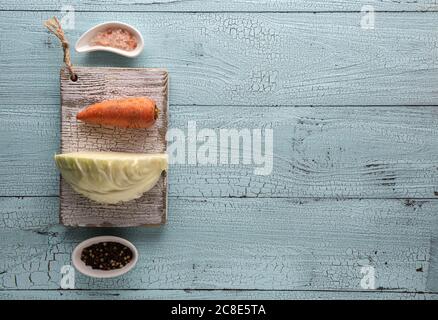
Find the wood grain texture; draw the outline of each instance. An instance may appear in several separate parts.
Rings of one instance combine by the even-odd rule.
[[[114,279],[93,279],[77,274],[75,288],[92,290],[97,289],[123,290],[128,289],[214,289],[283,290],[361,290],[362,266],[375,267],[376,291],[417,292],[438,293],[436,260],[438,227],[438,200],[395,200],[277,199],[225,199],[169,198],[169,223],[159,228],[133,228],[111,229],[111,233],[131,240],[141,253],[136,268],[124,276]],[[60,284],[60,267],[71,262],[71,253],[76,244],[89,237],[109,233],[103,229],[66,228],[54,225],[41,228],[44,211],[48,217],[57,217],[57,197],[1,199],[0,214],[2,225],[0,232],[0,248],[3,257],[0,262],[0,286],[3,290],[58,289]],[[29,223],[23,228],[20,216],[9,214],[15,212],[34,212],[33,226]]]
[[[0,299],[17,300],[29,299],[34,300],[46,299],[55,300],[67,299],[72,300],[134,300],[138,299],[143,300],[147,299],[196,300],[212,299],[215,300],[313,300],[317,299],[326,300],[426,300],[438,300],[438,294],[420,293],[379,292],[355,291],[357,292],[346,291],[314,291],[310,290],[296,291],[265,291],[237,290],[233,291],[195,290],[125,290],[121,291],[113,290],[46,290],[42,291],[34,290],[24,290],[16,291],[0,290]]]
[[[386,10],[397,11],[438,11],[436,0],[402,0],[398,1],[386,0],[381,0],[377,2],[358,0],[259,0],[255,1],[241,0],[143,0],[140,1],[136,0],[107,0],[99,3],[87,2],[76,0],[70,0],[68,4],[73,6],[76,11],[160,11],[196,11],[200,12],[209,11],[244,11],[242,12],[254,11],[300,12],[305,11],[311,12],[326,11],[360,11],[364,4],[370,4],[374,5],[376,11],[382,11]],[[0,5],[0,10],[61,10],[62,6],[58,0],[31,0],[26,2],[10,0],[3,0]]]
[[[167,145],[165,138],[168,124],[168,76],[167,71],[159,69],[103,68],[84,68],[76,67],[74,70],[79,79],[75,82],[71,81],[69,71],[64,68],[61,72],[61,153],[66,153],[82,151],[101,151],[147,153],[166,153]],[[102,227],[117,226],[121,227],[164,224],[166,220],[167,204],[167,176],[164,172],[160,179],[154,187],[138,199],[116,205],[100,204],[90,200],[74,191],[68,183],[61,177],[60,188],[60,222],[67,226],[89,226]],[[89,125],[75,119],[78,111],[92,104],[106,100],[133,97],[146,96],[154,100],[159,111],[159,116],[154,126],[148,129],[126,129],[97,125]]]
[[[140,262],[132,272],[118,279],[100,280],[77,275],[77,291],[59,291],[61,265],[70,264],[71,251],[77,243],[91,236],[107,234],[106,230],[65,228],[58,225],[59,199],[57,173],[52,157],[59,149],[59,68],[62,57],[57,40],[43,29],[42,21],[59,13],[60,3],[54,0],[22,1],[3,0],[0,4],[0,249],[0,299],[33,298],[63,299],[187,298],[246,299],[322,298],[329,299],[438,299],[437,146],[437,52],[436,13],[418,11],[437,11],[435,0],[405,1],[384,0],[372,3],[377,11],[375,30],[360,29],[362,0],[259,0],[105,1],[99,4],[74,0],[68,2],[76,8],[76,27],[66,32],[72,43],[88,28],[103,21],[120,20],[131,23],[140,29],[146,40],[145,52],[137,59],[126,59],[108,54],[72,55],[76,65],[134,67],[166,67],[172,74],[170,126],[184,128],[189,120],[196,120],[198,127],[227,128],[274,128],[274,172],[269,178],[254,175],[252,166],[211,167],[187,165],[170,166],[169,224],[157,228],[111,229],[111,233],[133,240],[141,252]],[[361,291],[361,266],[373,266],[376,271],[376,290]],[[315,108],[294,105],[321,105]]]
[[[438,105],[438,91],[436,86],[437,66],[437,50],[436,13],[378,13],[375,30],[364,30],[360,28],[361,13],[276,14],[272,13],[169,13],[165,14],[147,13],[111,13],[77,12],[75,30],[68,30],[67,36],[73,44],[90,26],[109,20],[128,21],[139,29],[145,37],[146,47],[142,55],[133,60],[103,53],[73,54],[73,62],[78,65],[134,67],[165,67],[172,75],[171,103],[177,105],[395,105]],[[42,27],[41,23],[54,12],[0,12],[0,88],[0,104],[59,104],[58,71],[63,57],[57,40]],[[19,39],[9,30],[12,24],[21,35]]]
[[[170,196],[223,197],[306,197],[419,198],[437,198],[438,119],[436,107],[255,107],[213,106],[170,106],[169,128],[178,128],[187,134],[187,121],[196,121],[197,129],[210,128],[219,135],[221,128],[273,129],[273,175],[259,176],[254,174],[255,165],[220,165],[216,166],[171,164],[169,170],[169,192]],[[0,169],[0,196],[26,195],[31,196],[58,195],[58,174],[52,158],[58,150],[59,132],[59,105],[25,106],[1,106],[0,111],[0,144],[3,151]]]

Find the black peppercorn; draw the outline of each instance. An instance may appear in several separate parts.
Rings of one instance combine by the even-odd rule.
[[[122,268],[130,262],[132,258],[132,253],[131,249],[119,243],[115,242],[100,242],[83,249],[81,255],[81,259],[87,266],[91,266],[93,269],[108,270],[112,270]]]

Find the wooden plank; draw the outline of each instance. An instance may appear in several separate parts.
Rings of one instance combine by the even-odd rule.
[[[438,292],[438,271],[436,255],[438,251],[438,200],[402,200],[271,199],[221,199],[169,198],[169,223],[159,228],[111,229],[111,233],[131,240],[139,248],[140,258],[135,269],[121,278],[100,280],[76,274],[76,289],[220,289],[295,290],[361,290],[362,267],[373,267],[376,275],[375,290],[406,292]],[[109,233],[102,229],[65,228],[56,225],[40,228],[42,218],[39,213],[45,211],[49,217],[57,217],[56,198],[26,198],[6,201],[2,197],[0,205],[0,215],[4,224],[17,227],[1,227],[0,232],[0,248],[3,257],[0,263],[0,287],[5,290],[20,289],[58,289],[60,282],[60,267],[70,263],[71,252],[76,244],[89,237]],[[26,230],[19,225],[21,217],[8,215],[9,212],[26,212],[35,207],[35,229],[29,223]]]
[[[76,67],[75,72],[78,77],[76,82],[71,81],[69,71],[64,68],[61,73],[61,153],[84,151],[104,151],[150,153],[166,153],[167,145],[165,137],[168,126],[168,76],[167,71],[160,69],[104,68],[85,68]],[[164,224],[166,220],[167,200],[167,176],[164,172],[155,186],[140,198],[125,203],[114,205],[101,204],[92,201],[74,191],[68,183],[61,177],[60,187],[60,222],[67,226],[89,226],[100,227],[117,226],[121,227]],[[159,116],[154,126],[148,129],[129,129],[113,128],[97,125],[83,125],[76,120],[76,115],[78,111],[94,103],[106,100],[139,96],[147,96],[154,100],[159,111]]]
[[[172,89],[170,100],[172,104],[224,105],[438,105],[438,91],[436,87],[437,35],[436,28],[437,13],[378,13],[375,30],[363,30],[360,26],[361,13],[280,14],[270,13],[169,13],[164,15],[153,13],[109,13],[77,12],[75,30],[68,30],[67,36],[74,43],[82,33],[92,26],[106,20],[128,21],[138,28],[146,38],[146,47],[142,56],[131,60],[108,54],[73,54],[73,62],[78,65],[134,67],[165,67],[172,75]],[[42,27],[41,23],[54,12],[0,12],[0,88],[0,104],[59,104],[58,71],[63,58],[57,40]],[[17,39],[16,33],[10,32],[11,24],[23,34]]]
[[[60,131],[60,109],[59,102],[56,106],[46,107],[42,106],[24,107],[1,105],[0,110],[0,147],[1,151],[0,160],[0,189],[3,190],[0,195],[6,195],[10,192],[15,195],[26,195],[26,190],[30,191],[29,195],[46,195],[59,193],[57,170],[53,160],[53,155],[59,151]],[[38,188],[41,192],[36,192]]]
[[[203,300],[207,299],[220,300],[313,300],[317,299],[326,300],[356,300],[354,299],[366,300],[438,300],[438,294],[420,293],[376,292],[359,291],[355,292],[345,291],[314,291],[310,290],[302,291],[255,291],[247,290],[225,291],[195,290],[125,290],[121,291],[113,290],[47,290],[43,291],[31,290],[26,290],[12,291],[4,290],[0,292],[0,299],[15,300],[31,299],[32,300],[46,299],[55,300],[67,299],[72,300],[123,300],[127,299],[132,300],[139,299],[143,300],[148,299],[158,300],[165,299],[172,299],[181,300],[185,299],[194,300]]]
[[[24,230],[42,230],[58,224],[59,218],[59,201],[58,197],[54,198],[38,197],[27,198],[19,197],[0,197],[0,207],[2,208],[0,211],[0,230],[7,230],[19,229]]]
[[[374,6],[376,11],[437,11],[437,5],[435,0],[420,0],[416,1],[406,0],[399,1],[383,0],[378,2],[357,0],[260,0],[256,1],[238,0],[223,0],[219,1],[211,0],[181,0],[177,1],[171,0],[122,0],[124,1],[107,0],[98,4],[91,2],[87,2],[76,0],[70,0],[68,4],[72,6],[77,11],[102,11],[104,12],[113,11],[193,11],[201,12],[208,11],[267,11],[290,12],[300,12],[305,11],[309,12],[328,11],[360,11],[363,5],[370,4]],[[0,6],[0,10],[62,10],[62,4],[57,0],[32,0],[25,3],[9,0],[3,0]]]
[[[169,170],[169,196],[243,197],[356,197],[389,198],[398,197],[433,198],[438,196],[437,160],[438,154],[438,116],[436,107],[246,107],[221,106],[171,106],[169,128],[179,128],[187,136],[188,121],[196,121],[197,131],[203,128],[209,128],[219,135],[222,128],[273,129],[273,169],[271,175],[263,176],[254,174],[255,165],[223,165],[213,166],[187,164],[171,164]],[[58,195],[58,173],[53,162],[53,156],[58,150],[59,106],[36,105],[32,106],[4,106],[0,107],[0,143],[3,153],[0,159],[0,196],[35,196]],[[234,151],[242,147],[229,147]]]

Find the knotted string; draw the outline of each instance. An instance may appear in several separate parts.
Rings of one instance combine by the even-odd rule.
[[[73,69],[72,62],[71,64],[70,50],[70,46],[59,21],[56,17],[53,17],[44,22],[44,24],[48,30],[56,36],[60,41],[61,42],[64,54],[64,62],[67,67],[70,74],[70,78],[73,82],[77,80],[77,76]]]

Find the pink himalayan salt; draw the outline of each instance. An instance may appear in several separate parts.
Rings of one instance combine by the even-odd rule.
[[[119,28],[107,28],[107,29],[98,33],[90,42],[94,45],[107,46],[116,48],[128,51],[134,50],[137,46],[137,39],[127,30]]]

